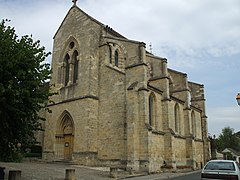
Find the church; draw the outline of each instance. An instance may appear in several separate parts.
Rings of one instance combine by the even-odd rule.
[[[58,94],[51,97],[52,103],[47,106],[53,113],[45,113],[46,122],[44,124],[44,130],[42,143],[43,151],[43,160],[69,162],[90,166],[120,166],[132,171],[153,173],[161,171],[164,166],[180,168],[187,167],[194,169],[200,169],[210,157],[207,124],[207,118],[205,108],[204,85],[188,81],[187,74],[168,68],[167,59],[154,55],[146,50],[145,42],[130,40],[108,26],[103,24],[79,8],[75,1],[54,36],[52,59],[52,70],[51,89]]]

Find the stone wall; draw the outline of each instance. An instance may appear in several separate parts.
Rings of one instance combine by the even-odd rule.
[[[150,149],[149,154],[149,166],[150,172],[158,172],[162,170],[161,168],[164,164],[165,159],[164,155],[165,153],[164,140],[164,136],[159,133],[155,132],[157,133],[150,133],[149,144]]]
[[[126,99],[125,90],[125,75],[117,70],[116,67],[112,67],[106,64],[100,68],[99,87],[99,130],[98,134],[99,140],[99,158],[103,160],[106,159],[126,159],[126,154],[125,141],[124,137],[126,136],[125,125],[126,127],[126,112],[125,97]]]
[[[66,153],[70,154],[70,160],[84,165],[124,165],[128,170],[137,171],[155,172],[162,171],[163,162],[171,165],[176,162],[177,166],[190,166],[194,168],[207,159],[207,123],[204,100],[203,87],[197,83],[188,82],[186,74],[167,68],[167,59],[155,56],[150,53],[146,52],[144,43],[126,39],[115,31],[105,26],[82,11],[74,5],[69,11],[54,38],[53,58],[52,63],[53,72],[51,82],[53,91],[59,93],[51,98],[56,103],[48,105],[52,112],[46,116],[44,139],[44,160],[66,160]],[[76,82],[73,81],[74,65],[72,58],[74,51],[78,51],[78,77]],[[67,53],[70,57],[69,84],[64,83],[66,64],[64,60]],[[65,135],[71,135],[73,141],[71,145],[72,151],[63,142]],[[152,115],[149,110],[150,104],[149,99],[152,95],[154,107]],[[116,50],[118,63],[115,62],[115,54]]]

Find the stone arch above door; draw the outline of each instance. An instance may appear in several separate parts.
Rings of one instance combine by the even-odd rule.
[[[74,122],[69,112],[65,111],[64,111],[60,117],[57,124],[57,128],[55,138],[55,151],[56,159],[63,160],[71,160],[72,158],[74,142]]]
[[[63,134],[67,133],[68,134],[73,134],[74,136],[74,122],[69,112],[68,111],[64,111],[60,117],[58,122],[57,129],[57,133],[59,134]],[[65,131],[68,130],[67,132]]]

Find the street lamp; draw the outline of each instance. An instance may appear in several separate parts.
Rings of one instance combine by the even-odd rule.
[[[239,106],[240,106],[240,93],[238,93],[236,99]]]

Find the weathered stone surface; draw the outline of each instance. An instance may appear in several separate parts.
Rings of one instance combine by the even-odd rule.
[[[53,70],[51,83],[53,91],[59,93],[52,98],[55,104],[49,104],[50,114],[45,114],[46,119],[44,137],[42,142],[44,155],[42,159],[58,161],[73,161],[80,164],[91,165],[115,165],[124,166],[131,172],[138,171],[155,172],[162,171],[162,166],[172,167],[185,166],[196,168],[200,168],[200,164],[204,164],[209,158],[209,144],[207,138],[207,117],[205,113],[205,103],[203,85],[188,81],[185,73],[178,72],[167,68],[167,62],[165,58],[158,57],[146,52],[144,43],[126,39],[115,31],[92,18],[75,5],[69,11],[54,37],[54,41],[52,65]],[[73,53],[78,54],[76,58]]]

